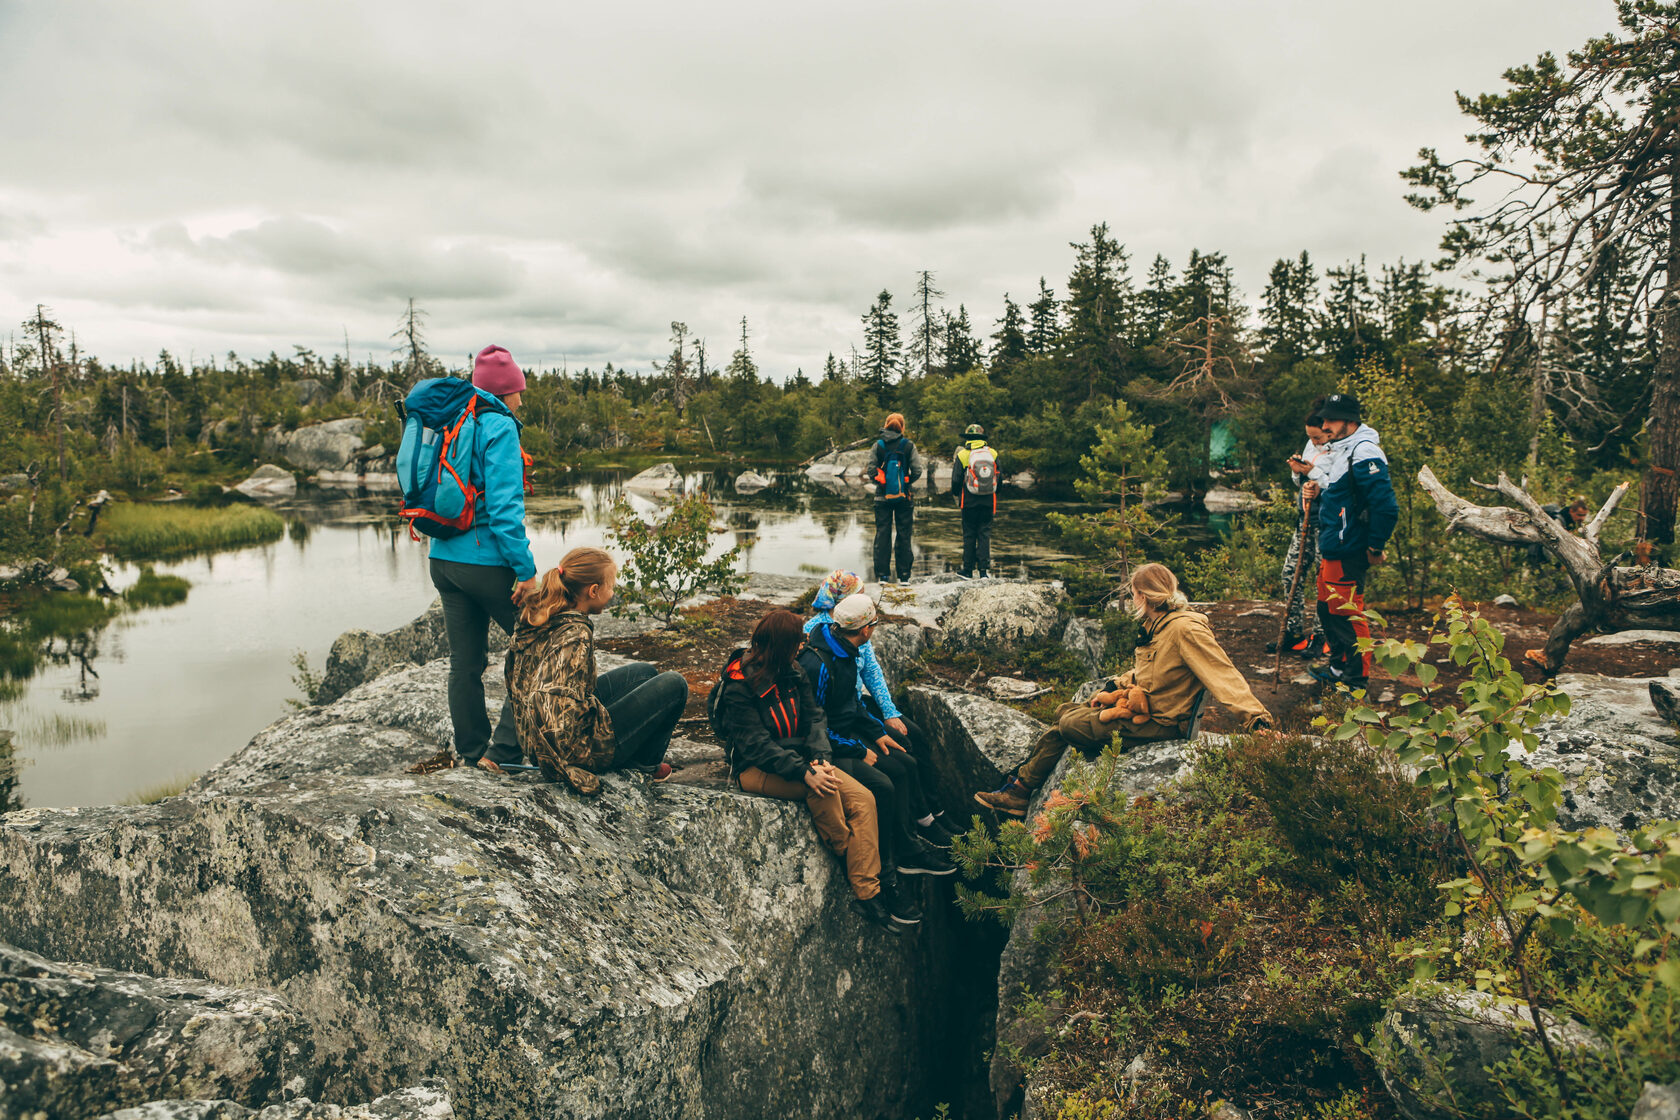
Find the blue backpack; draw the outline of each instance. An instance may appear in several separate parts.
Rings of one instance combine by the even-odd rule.
[[[405,424],[395,466],[404,497],[399,515],[409,523],[411,535],[422,533],[438,538],[452,538],[466,533],[473,526],[482,476],[482,465],[474,460],[479,450],[479,409],[506,410],[499,401],[487,401],[468,381],[447,377],[418,382],[398,408]]]
[[[878,484],[878,495],[887,499],[902,498],[906,496],[906,465],[908,457],[901,447],[888,452],[885,440],[877,440],[877,446],[884,456],[882,465],[876,469],[874,481]],[[905,442],[899,439],[901,445]]]

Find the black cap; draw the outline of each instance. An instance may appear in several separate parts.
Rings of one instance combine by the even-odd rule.
[[[1333,394],[1327,397],[1318,411],[1323,420],[1359,421],[1361,417],[1361,405],[1356,395],[1349,392]]]

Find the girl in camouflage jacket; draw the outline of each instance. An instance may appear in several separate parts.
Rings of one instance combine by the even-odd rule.
[[[600,549],[572,549],[559,566],[543,575],[540,589],[523,607],[506,660],[505,675],[516,718],[522,751],[552,780],[564,780],[581,794],[598,793],[600,773],[619,768],[637,769],[662,782],[672,771],[662,759],[688,698],[687,682],[677,673],[661,672],[644,663],[623,666],[598,676],[594,657],[592,617],[610,602],[616,579],[616,563]]]

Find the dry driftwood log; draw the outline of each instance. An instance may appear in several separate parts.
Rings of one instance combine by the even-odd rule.
[[[1621,558],[1601,559],[1599,538],[1604,526],[1628,490],[1629,483],[1620,484],[1578,536],[1545,512],[1537,500],[1502,472],[1495,486],[1483,486],[1511,502],[1512,506],[1480,507],[1450,492],[1426,465],[1418,474],[1419,481],[1448,521],[1448,531],[1460,530],[1493,542],[1540,545],[1561,562],[1579,597],[1554,624],[1544,648],[1544,668],[1549,675],[1560,671],[1572,641],[1590,631],[1620,631],[1634,629],[1680,630],[1680,571],[1653,566],[1617,566]]]

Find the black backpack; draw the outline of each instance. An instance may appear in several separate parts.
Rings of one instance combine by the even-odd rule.
[[[744,657],[749,647],[743,646],[735,649],[726,659],[720,671],[718,678],[709,691],[706,706],[706,712],[709,725],[713,733],[724,747],[727,756],[727,739],[721,717],[721,698],[729,666],[738,658]]]

